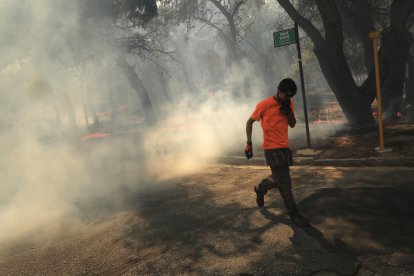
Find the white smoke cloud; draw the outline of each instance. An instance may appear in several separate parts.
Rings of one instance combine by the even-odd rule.
[[[51,229],[69,223],[82,223],[84,213],[91,209],[98,213],[102,201],[115,210],[124,204],[123,191],[145,188],[148,178],[165,178],[192,172],[203,167],[207,161],[229,152],[243,152],[245,140],[245,123],[259,100],[274,93],[273,88],[283,76],[284,67],[291,59],[291,50],[273,51],[271,11],[265,10],[262,20],[267,34],[260,37],[247,37],[246,51],[255,40],[260,39],[259,51],[265,51],[270,62],[267,77],[257,70],[257,63],[247,59],[230,68],[226,67],[224,46],[211,29],[196,27],[198,31],[190,34],[188,40],[183,40],[185,28],[172,26],[165,46],[175,51],[176,61],[160,57],[158,61],[167,69],[169,76],[167,83],[171,99],[167,100],[160,92],[162,87],[156,66],[150,61],[129,57],[129,61],[139,60],[136,69],[148,90],[159,119],[158,123],[148,128],[142,128],[143,114],[139,98],[122,70],[116,65],[118,55],[126,55],[111,39],[111,32],[117,31],[85,17],[78,1],[53,0],[25,1],[1,0],[0,5],[0,37],[4,39],[0,45],[0,151],[0,244],[0,252],[2,244],[40,232],[47,236]],[[255,126],[255,141],[261,141],[260,128]],[[100,125],[93,124],[99,115]],[[89,133],[105,137],[93,138]]]

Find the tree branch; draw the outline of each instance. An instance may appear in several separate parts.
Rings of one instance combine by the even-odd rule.
[[[241,0],[237,2],[236,1],[235,7],[234,7],[232,12],[231,15],[233,18],[234,16],[238,11],[238,10],[242,4],[243,5],[246,1],[247,0]]]
[[[290,2],[289,0],[277,0],[278,2],[284,9],[293,20],[297,22],[300,27],[304,30],[311,39],[315,45],[323,45],[326,43],[323,37],[317,28],[308,20],[301,15],[299,13]]]
[[[199,17],[191,17],[191,19],[197,20],[208,25],[209,26],[217,30],[222,37],[226,40],[228,40],[227,35],[217,26],[207,19]]]
[[[212,3],[222,12],[225,17],[229,19],[230,18],[232,18],[232,16],[220,2],[221,1],[215,0],[208,0]]]

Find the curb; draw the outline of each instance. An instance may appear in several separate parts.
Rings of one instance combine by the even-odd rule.
[[[347,166],[351,167],[364,166],[407,166],[409,167],[414,166],[414,157],[373,157],[353,159],[315,159],[312,157],[293,157],[293,166],[341,166],[345,167]],[[222,156],[214,160],[215,163],[220,164],[233,165],[256,166],[266,166],[266,162],[265,158],[259,157],[247,160],[245,157],[237,156]]]
[[[314,160],[312,165],[319,166],[377,166],[414,166],[414,157],[369,157],[371,158],[351,159],[326,159]]]

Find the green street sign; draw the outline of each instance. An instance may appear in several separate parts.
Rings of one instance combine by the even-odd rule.
[[[274,41],[274,45],[275,47],[279,47],[287,45],[296,43],[295,29],[293,27],[292,29],[282,30],[284,31],[274,32],[273,35]]]

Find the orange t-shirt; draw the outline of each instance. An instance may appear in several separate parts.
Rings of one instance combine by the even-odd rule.
[[[276,99],[272,96],[258,103],[254,111],[251,116],[252,119],[256,121],[261,121],[261,125],[263,130],[263,143],[262,148],[265,150],[269,149],[284,148],[288,148],[288,119],[286,115],[284,115],[280,109],[281,105]],[[293,102],[291,99],[291,106],[292,112],[294,109]]]

